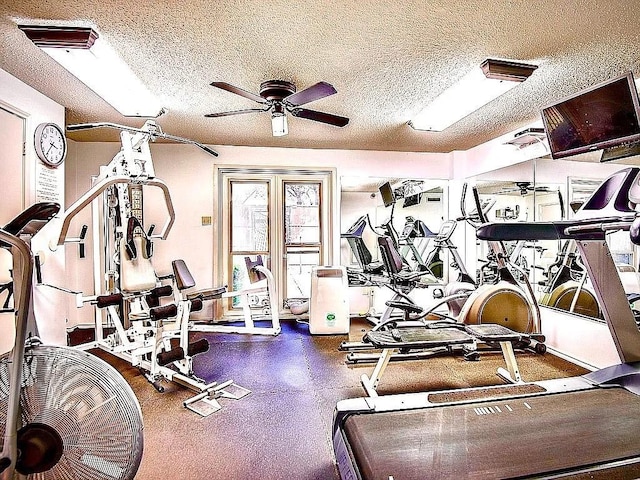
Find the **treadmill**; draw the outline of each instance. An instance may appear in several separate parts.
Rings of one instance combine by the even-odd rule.
[[[543,223],[498,223],[482,225],[477,232],[478,238],[489,241],[571,239],[577,243],[621,360],[620,364],[577,377],[510,385],[350,399],[338,402],[334,413],[333,442],[338,469],[343,480],[389,480],[531,478],[617,479],[640,478],[640,334],[605,239],[606,232],[627,229],[634,244],[640,244],[640,210],[640,168],[623,169],[605,180],[584,205],[575,220]]]

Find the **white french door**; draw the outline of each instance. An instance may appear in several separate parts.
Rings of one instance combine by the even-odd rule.
[[[230,291],[249,287],[250,281],[246,271],[245,257],[255,260],[260,255],[265,265],[271,270],[277,287],[278,303],[282,312],[287,310],[289,301],[310,298],[311,271],[314,266],[329,263],[332,257],[332,247],[331,220],[333,216],[333,191],[335,172],[328,170],[297,170],[216,167],[217,203],[216,207],[217,217],[214,242],[216,246],[214,272],[217,281],[228,285]],[[251,306],[258,309],[267,306],[266,299],[256,296],[251,299]],[[224,306],[224,316],[232,316],[239,312],[231,302]]]

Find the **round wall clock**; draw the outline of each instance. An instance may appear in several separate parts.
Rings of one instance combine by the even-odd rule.
[[[35,129],[34,141],[36,153],[39,159],[47,165],[54,168],[62,164],[65,158],[67,150],[67,143],[64,133],[60,127],[53,123],[42,123]]]

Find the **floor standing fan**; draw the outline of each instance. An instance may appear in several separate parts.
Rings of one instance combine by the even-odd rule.
[[[16,463],[16,471],[34,479],[130,479],[135,475],[142,456],[143,437],[141,412],[133,392],[122,376],[109,365],[91,354],[70,348],[39,345],[27,349],[24,356],[20,402],[22,427],[17,432],[17,445],[20,455]],[[5,426],[8,401],[10,356],[6,354],[0,358],[0,423]]]
[[[15,343],[12,351],[0,357],[0,428],[3,435],[0,439],[0,479],[7,480],[21,475],[29,479],[133,479],[141,461],[143,446],[143,427],[141,410],[133,392],[121,375],[106,362],[85,352],[66,347],[44,346],[35,337],[25,344],[27,333],[27,313],[30,309],[33,268],[33,259],[28,243],[0,228],[0,246],[11,249],[13,262],[16,328]],[[36,208],[34,218],[26,219],[41,226],[53,216],[51,211]],[[26,221],[23,230],[29,229]]]

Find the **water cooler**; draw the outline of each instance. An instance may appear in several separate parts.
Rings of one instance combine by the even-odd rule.
[[[311,282],[311,291],[309,309],[309,330],[311,334],[349,334],[349,314],[348,289],[346,269],[340,266],[336,267],[328,266],[317,266],[312,269]]]

